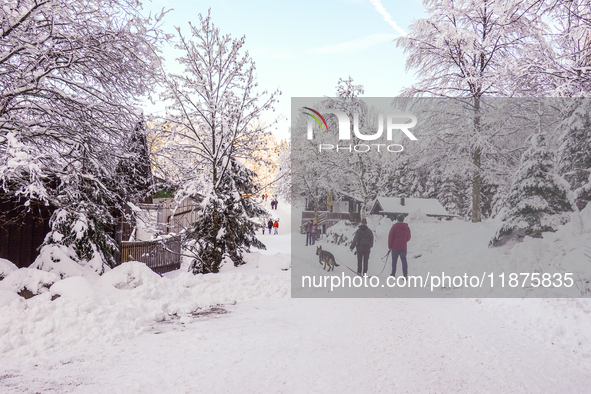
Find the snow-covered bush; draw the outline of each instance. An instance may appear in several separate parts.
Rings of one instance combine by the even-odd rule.
[[[23,268],[10,272],[0,284],[2,289],[14,292],[25,298],[29,298],[33,296],[47,292],[52,284],[60,280],[59,276],[52,273],[30,268]]]
[[[38,256],[31,267],[46,271],[53,272],[63,278],[69,276],[85,276],[89,272],[95,272],[100,275],[115,264],[113,252],[117,250],[116,244],[103,229],[101,224],[94,216],[88,215],[83,210],[75,212],[63,209],[55,211],[50,221],[51,230],[46,236]]]

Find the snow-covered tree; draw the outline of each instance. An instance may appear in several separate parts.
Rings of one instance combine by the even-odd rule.
[[[223,176],[215,193],[207,195],[201,203],[200,218],[185,231],[184,243],[192,253],[194,258],[190,267],[193,273],[217,273],[225,256],[229,257],[236,267],[244,264],[243,257],[243,252],[250,252],[251,245],[261,250],[266,248],[256,237],[255,232],[259,225],[258,218],[266,212],[257,204],[255,199],[242,197],[254,194],[255,188],[253,181],[254,173],[233,159],[231,165],[223,171],[218,172]]]
[[[251,184],[253,175],[240,161],[257,159],[254,153],[258,145],[269,133],[269,125],[258,121],[263,113],[272,109],[278,92],[269,95],[256,92],[255,66],[249,55],[242,52],[245,38],[233,39],[227,35],[222,35],[212,22],[209,12],[205,17],[199,14],[199,26],[190,25],[191,39],[184,36],[179,28],[179,47],[185,54],[177,60],[186,68],[184,74],[167,76],[163,98],[169,100],[166,117],[158,124],[167,125],[158,130],[159,135],[166,141],[156,153],[172,164],[168,168],[174,168],[177,187],[175,198],[179,203],[190,196],[200,197],[200,220],[194,226],[194,233],[186,239],[186,248],[194,259],[191,268],[193,272],[218,272],[224,257],[229,257],[239,264],[241,251],[255,242],[249,235],[260,225],[249,219],[260,212],[248,195],[257,192]]]
[[[284,140],[279,145],[279,161],[276,176],[277,182],[274,190],[278,196],[279,196],[289,203],[291,203],[292,195],[291,190],[292,186],[291,181],[291,146],[289,142]]]
[[[508,239],[523,238],[524,236],[541,237],[542,232],[555,231],[558,225],[566,223],[572,210],[572,198],[568,184],[554,169],[554,159],[547,146],[545,132],[541,131],[528,137],[529,149],[524,152],[520,167],[513,176],[511,189],[506,203],[507,207],[503,215],[503,224],[489,243],[493,246],[504,244]]]
[[[111,237],[106,234],[102,218],[96,216],[96,212],[88,211],[80,204],[75,210],[59,209],[52,216],[50,223],[50,230],[40,248],[40,254],[30,267],[53,272],[63,277],[77,274],[76,265],[89,268],[99,274],[103,274],[107,266],[115,266],[113,254],[118,250],[117,246]],[[93,209],[92,205],[87,207]]]
[[[579,99],[573,99],[568,101],[565,109],[568,114],[560,126],[564,131],[560,138],[560,147],[558,152],[559,160],[558,171],[569,183],[574,193],[574,198],[582,202],[591,201],[591,117],[589,113],[589,101],[586,97]]]
[[[588,0],[554,0],[543,3],[546,7],[544,15],[552,23],[553,29],[548,35],[550,42],[550,49],[546,56],[533,59],[525,58],[524,62],[527,66],[523,69],[528,71],[529,79],[537,82],[528,81],[524,85],[532,86],[538,82],[543,85],[543,95],[548,96],[575,97],[588,96],[591,89],[591,18],[589,13],[590,7]]]
[[[383,146],[381,152],[358,152],[353,150],[348,153],[329,151],[317,156],[319,161],[317,165],[327,180],[327,191],[337,196],[342,195],[355,198],[361,202],[360,212],[362,218],[377,195],[385,195],[392,186],[384,182],[388,177],[392,169],[391,153],[385,151]],[[343,112],[354,122],[350,125],[360,133],[366,135],[374,134],[379,122],[384,119],[378,114],[378,110],[359,97],[364,93],[363,85],[353,83],[353,78],[344,79],[340,78],[336,88],[337,97],[324,100],[319,104],[321,108],[336,110]],[[334,144],[337,140],[338,125],[336,116],[327,116],[330,133],[322,133],[329,143]],[[368,143],[355,134],[344,146],[355,146]]]
[[[523,59],[537,59],[542,56],[546,47],[543,37],[544,27],[539,14],[542,3],[535,0],[454,0],[425,0],[428,16],[411,24],[409,35],[397,39],[397,44],[407,52],[407,68],[417,70],[418,82],[403,93],[409,96],[428,96],[464,97],[464,104],[471,107],[470,125],[458,128],[455,134],[460,134],[465,146],[463,170],[468,170],[472,179],[472,222],[481,221],[481,203],[480,198],[483,174],[484,156],[490,146],[491,132],[482,126],[482,98],[486,96],[510,96],[521,93],[524,88],[523,79],[528,77]],[[446,146],[454,150],[457,146]]]
[[[141,16],[139,3],[134,0],[8,0],[0,8],[0,178],[0,186],[5,196],[26,206],[39,201],[57,209],[52,222],[62,228],[70,224],[85,222],[97,231],[114,224],[116,215],[126,210],[123,196],[132,194],[131,188],[135,186],[117,182],[116,170],[121,162],[135,160],[134,151],[127,150],[129,138],[141,118],[139,99],[151,92],[156,81],[159,62],[157,47],[163,36],[158,26],[160,16],[155,19]],[[86,219],[66,220],[78,214],[87,214]],[[79,258],[87,258],[89,253],[79,250]],[[102,263],[107,264],[111,261],[102,253]]]

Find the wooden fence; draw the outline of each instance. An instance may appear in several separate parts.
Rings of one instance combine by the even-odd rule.
[[[181,261],[181,246],[180,237],[172,237],[162,241],[151,241],[129,242],[125,241],[121,243],[121,263],[129,261],[139,261],[144,263],[155,272],[162,274],[173,270],[180,269]]]
[[[354,223],[358,223],[361,219],[360,218],[360,213],[342,213],[336,212],[318,211],[318,220],[317,225],[320,229],[322,233],[325,233],[328,228],[334,225],[341,220],[348,220]],[[302,217],[301,222],[300,231],[303,235],[305,232],[305,224],[314,219],[315,213],[314,211],[302,211]]]

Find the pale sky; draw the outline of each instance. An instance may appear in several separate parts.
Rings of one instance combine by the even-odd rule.
[[[219,0],[215,1],[191,0],[144,0],[144,8],[146,12],[173,8],[164,18],[164,30],[170,33],[176,33],[174,27],[179,25],[185,34],[189,34],[188,21],[198,24],[198,13],[206,14],[210,7],[213,23],[219,28],[221,33],[237,38],[244,35],[246,40],[245,48],[256,63],[259,89],[272,91],[278,88],[282,93],[273,113],[269,113],[269,118],[279,115],[284,117],[274,132],[277,138],[286,138],[289,122],[291,97],[313,97],[334,96],[338,79],[352,77],[355,84],[363,84],[366,97],[393,97],[399,94],[402,88],[410,85],[414,80],[414,73],[405,71],[405,56],[392,40],[409,31],[408,27],[414,20],[424,17],[424,8],[420,0],[302,0],[298,1],[268,0]],[[165,47],[165,67],[176,72],[182,71],[175,64],[175,59],[180,53],[171,47]],[[159,111],[162,107],[147,106],[146,112]]]

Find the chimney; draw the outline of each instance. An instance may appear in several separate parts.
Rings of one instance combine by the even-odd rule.
[[[404,196],[400,196],[400,202],[401,206],[405,206],[405,198]]]

